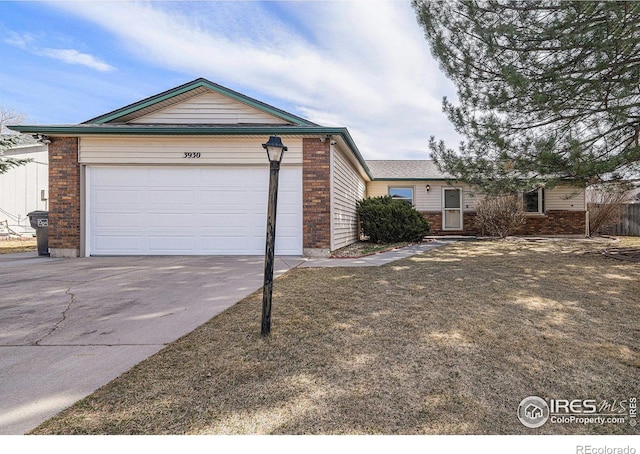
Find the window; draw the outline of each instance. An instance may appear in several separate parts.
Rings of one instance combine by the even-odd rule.
[[[535,213],[542,214],[545,212],[544,195],[544,188],[538,188],[524,193],[523,199],[525,212],[530,213]]]
[[[402,200],[407,202],[413,205],[413,188],[409,187],[389,187],[389,194],[393,199]]]

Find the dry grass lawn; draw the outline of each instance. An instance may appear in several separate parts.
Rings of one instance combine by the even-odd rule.
[[[33,252],[37,251],[37,242],[36,238],[24,238],[22,239],[0,240],[0,254],[14,253],[21,252]]]
[[[588,425],[546,424],[537,430],[523,427],[515,415],[520,400],[531,395],[559,399],[627,399],[640,393],[640,264],[603,257],[604,242],[594,241],[505,241],[459,242],[378,268],[295,269],[275,281],[272,337],[260,339],[261,294],[252,295],[38,428],[34,433],[97,434],[638,434],[639,430],[627,424]]]

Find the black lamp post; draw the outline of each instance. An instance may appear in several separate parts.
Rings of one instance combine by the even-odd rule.
[[[266,149],[270,165],[270,173],[268,203],[266,235],[265,264],[263,294],[261,336],[269,336],[271,327],[271,315],[275,243],[278,178],[280,168],[280,164],[284,153],[288,148],[282,144],[281,138],[277,136],[270,136],[268,142],[261,145]]]

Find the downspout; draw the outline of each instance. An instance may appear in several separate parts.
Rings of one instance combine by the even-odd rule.
[[[330,144],[329,150],[330,154],[330,251],[335,250],[335,237],[334,214],[334,197],[335,193],[334,184],[334,175],[335,159],[334,155],[335,151],[335,141],[332,136],[328,135],[327,138]]]

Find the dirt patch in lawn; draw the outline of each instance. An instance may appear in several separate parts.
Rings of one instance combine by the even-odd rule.
[[[4,254],[22,252],[33,252],[37,251],[37,242],[36,238],[23,238],[19,239],[9,239],[11,240],[4,239],[0,240],[0,254]]]
[[[275,281],[271,338],[260,338],[261,293],[252,295],[38,428],[34,433],[143,434],[639,434],[638,428],[628,424],[547,424],[537,429],[524,428],[515,415],[521,399],[534,395],[549,399],[594,399],[611,403],[638,397],[640,386],[640,265],[606,257],[602,252],[609,240],[592,241],[529,241],[519,240],[459,242],[378,268],[349,268],[295,269]]]
[[[357,258],[367,256],[408,246],[415,243],[401,242],[389,244],[380,244],[362,241],[360,241],[336,250],[331,253],[331,258]]]

